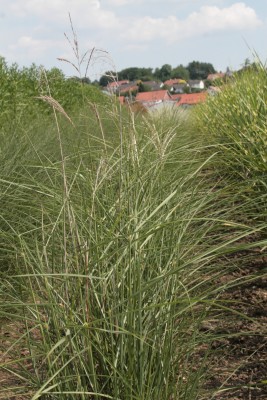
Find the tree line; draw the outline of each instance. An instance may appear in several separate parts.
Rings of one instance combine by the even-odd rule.
[[[186,80],[193,79],[191,80],[197,79],[201,80],[206,79],[209,74],[216,73],[214,66],[210,63],[197,61],[191,61],[187,66],[179,65],[174,68],[169,64],[165,64],[158,68],[152,69],[154,68],[130,67],[122,70],[118,72],[110,71],[106,71],[105,74],[100,77],[99,82],[100,86],[107,86],[108,83],[114,79],[114,76],[118,77],[118,80],[127,80],[132,81],[137,80],[148,81],[155,80],[164,82],[169,79],[178,78]]]

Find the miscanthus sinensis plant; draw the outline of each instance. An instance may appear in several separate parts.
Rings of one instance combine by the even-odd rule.
[[[58,151],[48,156],[34,130],[24,136],[25,146],[29,151],[27,160],[21,155],[15,158],[8,178],[2,179],[4,208],[1,215],[2,234],[1,259],[9,265],[10,272],[4,275],[1,284],[2,316],[12,320],[24,332],[5,350],[5,355],[13,354],[13,361],[3,365],[4,370],[12,373],[21,383],[13,389],[13,393],[28,395],[32,398],[63,399],[107,398],[114,399],[197,399],[205,369],[205,353],[198,353],[199,345],[211,339],[209,335],[204,336],[200,329],[202,323],[214,305],[221,289],[214,282],[223,271],[220,260],[235,249],[235,242],[251,231],[248,226],[228,221],[228,211],[219,194],[204,184],[201,171],[209,166],[209,159],[203,159],[199,139],[189,139],[184,120],[180,121],[178,113],[166,126],[152,116],[137,121],[131,112],[122,114],[118,103],[105,111],[114,120],[113,141],[111,135],[103,135],[104,121],[97,134],[94,124],[83,130],[84,122],[74,126],[67,121],[67,126],[55,113],[56,129],[48,129],[46,133]],[[14,356],[15,349],[27,348],[28,357]],[[56,112],[60,111],[55,102],[49,102]],[[86,118],[92,113],[92,121],[95,116],[89,106]],[[220,235],[224,226],[228,226],[226,235]]]
[[[220,160],[223,164],[226,172],[244,180],[249,179],[253,186],[257,185],[263,186],[266,191],[267,135],[266,123],[267,109],[267,76],[266,67],[258,59],[252,66],[235,73],[233,77],[229,79],[225,85],[221,86],[221,91],[217,96],[211,97],[208,102],[198,109],[198,128],[215,144],[219,146],[221,156]]]

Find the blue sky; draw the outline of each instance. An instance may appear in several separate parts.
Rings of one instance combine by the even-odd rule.
[[[0,55],[4,57],[9,64],[16,62],[21,66],[28,66],[32,63],[50,68],[54,66],[61,68],[68,75],[78,75],[70,64],[58,61],[57,58],[66,58],[75,64],[75,58],[64,32],[71,39],[72,35],[69,19],[70,12],[78,40],[81,54],[93,48],[97,49],[93,55],[89,69],[90,79],[96,79],[107,70],[118,70],[133,66],[157,68],[166,63],[175,67],[180,64],[186,65],[193,60],[211,62],[218,71],[225,71],[227,66],[233,69],[238,69],[247,57],[253,59],[252,50],[256,52],[264,63],[267,58],[267,48],[265,44],[267,35],[267,0],[246,0],[242,1],[224,0],[0,0]],[[81,67],[84,76],[86,64]]]

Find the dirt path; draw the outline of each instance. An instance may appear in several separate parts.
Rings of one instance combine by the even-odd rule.
[[[27,376],[27,371],[31,370],[30,354],[26,342],[18,341],[25,332],[24,324],[11,322],[7,320],[2,320],[0,324],[0,398],[2,400],[27,400],[31,398],[33,394],[27,384],[27,378],[24,380],[18,377],[13,373],[8,371],[9,368],[16,373]],[[24,368],[23,372],[16,362],[18,359],[22,362]],[[7,354],[6,350],[10,348],[14,342],[16,344]],[[6,368],[1,368],[2,364]]]
[[[267,399],[267,257],[260,257],[257,261],[251,262],[249,267],[243,268],[236,272],[231,276],[226,276],[222,279],[228,280],[249,277],[256,273],[259,276],[254,280],[231,289],[227,291],[222,295],[222,299],[235,313],[224,312],[217,322],[206,327],[207,330],[219,335],[222,338],[211,343],[214,354],[211,361],[210,376],[205,388],[213,391],[214,395],[205,397],[208,400],[214,399],[219,400],[236,400],[240,399],[245,400]],[[227,390],[216,394],[214,393],[222,387]],[[265,380],[265,384],[261,383]]]

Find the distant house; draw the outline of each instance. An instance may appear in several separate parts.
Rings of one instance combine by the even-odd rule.
[[[181,99],[182,95],[180,94],[172,94],[171,96],[172,100],[177,102],[178,101]]]
[[[168,90],[159,90],[157,91],[145,92],[137,93],[136,97],[136,101],[141,103],[146,107],[148,108],[156,106],[160,104],[171,102],[173,102],[173,100]]]
[[[223,79],[225,77],[225,73],[219,72],[220,73],[209,74],[207,78],[208,79],[206,80],[213,81],[217,79]]]
[[[188,82],[190,89],[192,89],[203,90],[205,87],[204,81],[202,80],[189,80]]]
[[[176,79],[170,79],[165,81],[164,84],[164,85],[169,86],[171,86],[172,88],[173,85],[186,83],[186,81],[182,79],[178,78],[174,78]]]
[[[174,84],[170,90],[171,92],[176,94],[183,93],[184,93],[184,92],[189,86],[190,85],[186,82],[183,83],[175,84]]]
[[[117,88],[117,93],[123,94],[124,93],[138,91],[139,88],[138,87],[136,83],[134,82],[129,82],[129,83],[121,85]]]
[[[119,89],[124,85],[129,84],[129,80],[122,80],[120,81],[113,81],[108,84],[106,88],[106,90],[112,93],[114,93],[118,91],[118,89]]]
[[[141,83],[145,86],[149,87],[151,91],[156,91],[160,90],[163,86],[164,84],[162,82],[150,81],[144,81]]]
[[[180,98],[177,103],[177,106],[181,106],[186,107],[196,105],[205,101],[207,97],[207,92],[199,92],[201,93],[196,93],[184,94],[180,95]]]

